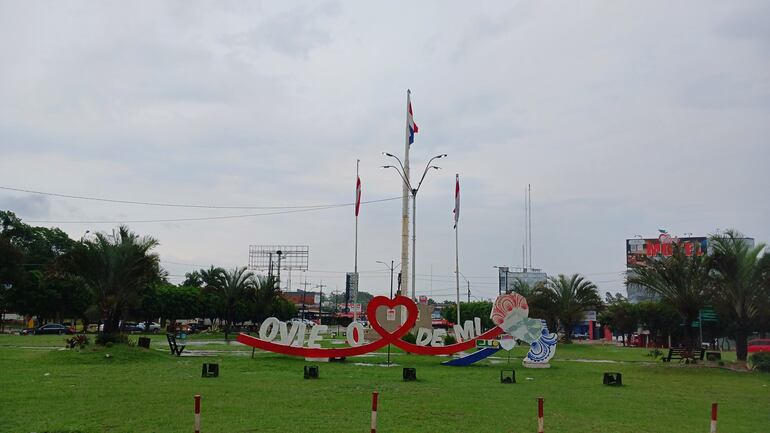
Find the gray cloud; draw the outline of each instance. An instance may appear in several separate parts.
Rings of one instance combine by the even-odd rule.
[[[6,193],[0,194],[0,209],[5,210],[10,210],[14,212],[19,216],[23,216],[27,218],[46,218],[50,217],[51,204],[49,199],[45,196],[35,195],[13,195]]]
[[[460,173],[462,185],[461,267],[478,297],[496,294],[494,265],[521,264],[523,187],[533,184],[535,264],[551,273],[583,271],[606,291],[622,288],[623,239],[665,227],[673,232],[703,234],[733,226],[761,240],[770,240],[766,176],[770,58],[766,35],[770,11],[764,1],[705,5],[697,1],[627,3],[485,3],[470,14],[466,4],[438,2],[372,4],[361,2],[279,4],[234,1],[211,6],[208,2],[69,3],[54,6],[25,3],[3,3],[0,23],[0,185],[143,201],[262,205],[350,202],[353,198],[356,158],[360,159],[365,200],[397,196],[402,191],[394,172],[382,170],[382,151],[403,151],[405,91],[411,87],[416,120],[421,127],[411,151],[415,168],[437,153],[450,154],[425,182],[418,204],[418,289],[435,291],[451,289],[454,249],[451,216],[454,173]],[[353,261],[353,216],[349,207],[325,211],[212,222],[132,224],[132,229],[158,237],[164,259],[181,263],[234,265],[246,263],[249,243],[311,244],[310,280],[341,288]],[[151,208],[55,199],[46,202],[0,191],[0,206],[31,220],[159,219],[227,215],[233,212]],[[398,259],[400,248],[400,202],[365,205],[359,223],[359,267],[374,272],[377,260]],[[387,293],[387,273],[362,273],[362,286],[374,292]],[[63,224],[74,238],[88,230],[110,230],[114,224]],[[184,265],[174,265],[174,274],[184,274]]]

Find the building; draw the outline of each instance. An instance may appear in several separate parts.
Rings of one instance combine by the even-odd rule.
[[[321,298],[321,294],[319,292],[305,291],[300,290],[298,291],[290,291],[282,292],[282,296],[297,307],[299,316],[304,318],[311,317],[317,317],[318,315]]]
[[[511,268],[501,266],[498,267],[499,275],[499,293],[513,291],[517,280],[521,281],[532,287],[537,283],[546,281],[548,275],[540,269],[534,268],[512,268],[515,270],[511,270]]]

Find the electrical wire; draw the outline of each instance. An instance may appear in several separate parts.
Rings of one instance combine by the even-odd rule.
[[[159,219],[137,220],[92,220],[88,221],[58,220],[28,220],[25,222],[34,223],[61,224],[109,224],[132,223],[155,223],[178,222],[187,222],[217,220],[234,219],[297,213],[331,209],[352,206],[356,203],[345,203],[343,204],[337,204],[314,207],[262,213],[205,217],[179,218]],[[369,204],[402,199],[402,197],[391,197],[393,198],[378,199],[376,200],[362,201],[361,204]]]
[[[259,209],[264,210],[326,208],[332,206],[352,205],[355,203],[335,204],[302,205],[296,206],[231,206],[200,204],[185,204],[137,201],[86,196],[56,193],[3,186],[0,186],[0,190],[3,190],[56,197],[83,200],[123,204],[166,207],[204,209]],[[391,198],[394,199],[401,199],[402,197]]]

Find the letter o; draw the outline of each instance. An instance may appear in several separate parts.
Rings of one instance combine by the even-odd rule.
[[[270,317],[264,321],[260,327],[259,333],[260,339],[267,341],[273,341],[277,336],[281,322],[275,317]]]
[[[364,341],[364,329],[363,325],[359,322],[351,322],[346,329],[346,340],[349,345],[354,347],[363,345]]]

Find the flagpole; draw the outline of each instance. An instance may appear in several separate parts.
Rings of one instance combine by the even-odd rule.
[[[357,265],[358,259],[358,208],[360,198],[359,195],[359,169],[360,159],[357,159],[356,166],[356,195],[355,230],[355,236],[354,269],[354,273],[358,279]],[[355,306],[357,299],[357,289],[355,293],[354,292],[353,307],[354,311],[353,320],[355,323],[357,320],[357,310]]]
[[[409,276],[409,202],[410,190],[408,185],[405,181],[403,185],[402,212],[402,227],[401,276],[401,285],[399,295],[403,295],[408,288]],[[410,139],[409,126],[409,115],[410,91],[408,88],[407,93],[407,103],[405,129],[405,142],[404,161],[403,168],[405,179],[410,180],[410,175],[409,152],[410,148],[409,137]],[[405,321],[405,316],[401,318]]]
[[[459,191],[457,190],[459,183],[459,174],[456,174],[456,189],[455,220],[455,235],[456,257],[456,300],[457,320],[456,324],[460,326],[460,297],[459,274],[459,237],[458,233],[459,219]]]

